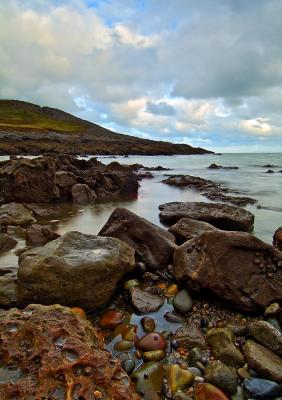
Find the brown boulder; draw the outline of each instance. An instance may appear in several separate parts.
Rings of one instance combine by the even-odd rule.
[[[104,350],[103,343],[97,331],[88,321],[77,316],[69,309],[58,305],[44,306],[32,304],[23,310],[12,309],[0,312],[1,366],[0,396],[1,400],[8,400],[15,398],[23,400],[40,399],[91,399],[103,397],[108,399],[135,400],[140,399],[126,373],[122,370],[120,362],[112,357],[110,353]]]
[[[86,204],[93,203],[97,197],[94,191],[90,189],[88,185],[86,184],[82,184],[78,183],[74,185],[73,185],[71,189],[72,199],[73,202],[79,204]]]
[[[188,240],[192,239],[198,236],[207,231],[216,231],[217,229],[212,225],[206,222],[199,221],[188,218],[182,218],[175,224],[168,229],[168,231],[172,233],[175,237],[177,241],[178,244],[182,244]]]
[[[153,269],[165,268],[171,263],[176,246],[174,236],[167,231],[138,216],[127,209],[117,208],[113,212],[105,225],[99,233],[99,235],[119,238],[134,248],[136,252],[136,260],[144,262],[148,268]]]
[[[219,297],[229,302],[232,306],[242,310],[251,311],[258,310],[276,301],[282,301],[282,253],[270,245],[263,242],[250,234],[242,232],[226,232],[218,230],[207,232],[196,238],[185,243],[176,250],[174,259],[175,267],[175,274],[178,281],[186,283],[189,288],[207,290]]]
[[[50,241],[54,240],[60,237],[60,235],[53,231],[47,226],[43,226],[36,224],[32,224],[26,231],[26,244],[29,246],[40,246],[44,245]]]
[[[174,224],[182,218],[187,217],[196,220],[210,223],[212,225],[220,229],[232,231],[232,230],[245,231],[249,232],[253,229],[254,215],[244,209],[234,206],[218,203],[190,202],[173,202],[160,205],[159,208],[161,210],[160,215],[160,221],[169,225]]]

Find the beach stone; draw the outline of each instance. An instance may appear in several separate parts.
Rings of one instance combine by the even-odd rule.
[[[195,400],[229,400],[227,396],[218,388],[215,386],[209,383],[204,383],[202,384],[198,384],[195,391]]]
[[[281,356],[282,354],[282,334],[272,325],[265,321],[257,321],[252,323],[251,323],[249,327],[249,331],[251,335],[255,340]]]
[[[143,358],[147,361],[158,361],[162,360],[165,356],[165,354],[163,350],[151,350],[153,351],[148,351],[143,353]]]
[[[159,400],[163,399],[162,393],[162,389],[164,373],[163,364],[162,366],[159,362],[151,361],[144,364],[140,367],[131,375],[131,379],[134,383],[136,392],[140,395],[142,399],[147,400]]]
[[[235,372],[229,367],[220,361],[218,360],[210,363],[206,367],[204,373],[204,377],[206,381],[213,384],[229,394],[234,394],[237,390],[237,377]]]
[[[210,346],[211,346],[212,352],[215,358],[220,360],[224,363],[228,365],[236,367],[236,366],[240,366],[244,365],[245,361],[243,356],[241,352],[236,348],[235,344],[235,338],[233,332],[228,328],[211,328],[207,333],[207,339]]]
[[[17,269],[15,268],[0,268],[0,307],[10,308],[15,306],[17,302]]]
[[[268,317],[274,316],[279,313],[280,307],[279,303],[273,303],[271,304],[267,307],[266,308],[264,314],[267,318]]]
[[[115,238],[106,238],[83,234],[79,232],[69,232],[59,238],[48,243],[44,246],[27,250],[21,253],[19,257],[18,284],[18,298],[21,304],[29,303],[35,300],[43,304],[58,304],[81,307],[86,310],[94,310],[106,304],[113,294],[117,284],[123,276],[134,268],[134,250],[125,243]]]
[[[120,311],[116,310],[108,310],[108,311],[104,313],[101,317],[99,321],[99,324],[102,328],[107,329],[113,329],[117,327],[117,326],[121,324],[124,318],[124,313]]]
[[[265,347],[257,343],[252,340],[248,340],[243,348],[244,354],[249,366],[264,378],[276,381],[282,383],[282,359],[277,355]]]
[[[275,232],[273,238],[273,245],[280,251],[282,251],[282,227],[279,227]]]
[[[188,291],[185,289],[183,289],[177,293],[173,299],[173,306],[175,310],[176,311],[180,313],[185,313],[189,312],[192,308],[193,304],[193,302]]]
[[[196,237],[207,231],[214,231],[218,229],[214,227],[214,226],[206,222],[200,221],[195,220],[190,218],[181,218],[178,222],[169,228],[168,231],[172,233],[175,237],[177,241],[178,244],[180,245],[187,241]]]
[[[157,295],[149,293],[150,292],[145,291],[138,287],[132,287],[130,290],[131,302],[136,309],[140,312],[145,314],[146,313],[154,312],[156,311],[162,306],[164,302],[164,298],[161,297]]]
[[[165,349],[167,344],[166,340],[162,334],[155,332],[154,333],[150,333],[144,336],[136,342],[136,347],[142,351],[163,350]]]
[[[189,202],[173,202],[160,205],[159,207],[160,211],[160,218],[161,222],[171,225],[177,223],[182,218],[188,218],[209,223],[217,228],[232,231],[244,231],[249,232],[253,230],[254,215],[247,211],[239,207],[229,205],[220,203]]]
[[[184,317],[174,312],[168,312],[164,314],[164,318],[169,322],[174,323],[183,323],[184,321]]]
[[[260,400],[268,399],[272,399],[280,395],[280,388],[279,384],[276,383],[269,380],[255,378],[251,378],[249,379],[245,379],[243,383],[243,388],[247,391],[249,395],[256,399],[262,399]]]
[[[147,317],[143,317],[141,320],[141,324],[144,331],[147,332],[153,332],[155,329],[155,322],[153,318]]]
[[[245,232],[228,232],[219,230],[207,232],[198,237],[187,242],[176,249],[174,257],[175,275],[178,282],[194,290],[209,291],[223,300],[228,301],[229,305],[242,311],[259,311],[273,301],[282,301],[282,265],[279,266],[282,260],[282,254],[272,246]],[[271,269],[272,273],[268,274]]]
[[[174,236],[166,230],[161,228],[142,218],[128,210],[123,208],[116,208],[105,225],[99,233],[99,235],[119,238],[134,248],[136,252],[135,256],[137,261],[144,262],[147,268],[154,270],[165,268],[171,263],[176,246]]]
[[[122,362],[122,367],[127,374],[129,375],[134,371],[135,367],[135,360],[133,359],[127,359]]]
[[[90,204],[94,202],[96,200],[97,196],[93,190],[91,190],[87,184],[77,183],[76,184],[72,186],[71,191],[72,198],[72,202],[78,204]]]
[[[182,369],[178,364],[167,365],[169,366],[166,369],[166,374],[168,382],[169,387],[171,391],[173,394],[189,385],[193,382],[194,378],[193,374],[190,371]]]
[[[35,219],[27,208],[22,205],[18,203],[13,202],[8,204],[4,204],[0,206],[0,225],[5,225],[3,226],[12,225],[12,226],[17,225],[21,226],[23,225],[27,225],[35,222]]]
[[[43,226],[36,224],[32,224],[26,231],[26,244],[29,246],[40,246],[44,245],[50,241],[54,240],[60,237],[60,235],[55,232],[47,226]]]
[[[132,349],[133,347],[133,343],[131,341],[123,340],[116,343],[115,342],[114,349],[117,351],[122,352],[126,352]]]
[[[3,233],[0,233],[0,254],[4,252],[8,251],[12,249],[16,246],[17,242],[18,241],[8,235]]]
[[[110,352],[105,351],[101,336],[89,321],[76,315],[68,308],[57,305],[45,306],[32,304],[23,310],[13,309],[6,311],[0,311],[0,336],[1,366],[0,399],[5,400],[15,398],[23,400],[40,399],[59,399],[76,398],[93,399],[94,391],[103,393],[104,398],[110,399],[139,400],[130,379],[122,369],[120,361],[112,357]]]
[[[174,335],[174,339],[176,340],[179,345],[179,347],[184,347],[188,349],[192,349],[196,347],[202,349],[206,348],[206,343],[205,338],[200,328],[196,323],[190,322],[177,329]]]

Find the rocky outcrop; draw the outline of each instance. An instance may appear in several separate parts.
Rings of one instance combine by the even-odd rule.
[[[175,237],[179,245],[182,244],[188,240],[192,239],[198,236],[207,231],[216,231],[217,229],[212,225],[206,222],[199,221],[188,218],[182,218],[175,224],[168,229],[168,231],[172,233]]]
[[[200,289],[211,292],[222,299],[228,301],[230,305],[239,309],[249,311],[256,311],[275,301],[282,301],[282,253],[248,233],[238,232],[226,232],[218,230],[207,232],[196,238],[185,243],[176,250],[174,259],[175,267],[175,275],[177,280],[185,284],[193,290]]]
[[[27,225],[35,222],[35,218],[32,215],[30,211],[22,205],[17,203],[12,202],[12,203],[7,204],[3,204],[0,208],[0,225],[4,226],[13,225],[11,226],[17,225],[21,226],[23,225]]]
[[[70,309],[57,305],[49,306],[33,305],[23,310],[14,309],[0,312],[1,366],[0,399],[5,400],[16,398],[23,400],[40,399],[96,399],[104,397],[110,400],[118,399],[125,400],[136,400],[140,399],[127,375],[123,370],[119,361],[112,357],[110,353],[104,350],[103,343],[97,331],[88,321],[77,316]]]
[[[176,248],[175,239],[173,235],[167,231],[138,216],[127,209],[117,208],[113,212],[105,225],[99,233],[99,235],[104,236],[115,237],[127,243],[135,249],[136,260],[144,262],[149,269],[155,269],[166,268],[172,261],[175,248]]]
[[[50,241],[54,240],[60,237],[60,235],[55,232],[47,226],[43,226],[36,224],[32,224],[26,231],[26,244],[29,246],[42,246],[49,242]]]
[[[128,272],[134,268],[134,250],[125,243],[115,238],[105,238],[92,235],[85,235],[79,232],[70,232],[57,239],[50,242],[44,246],[26,251],[20,254],[19,259],[18,284],[18,297],[21,304],[27,304],[34,301],[44,304],[58,304],[73,306],[79,306],[88,310],[93,310],[106,304],[110,299],[119,280]]]
[[[15,239],[6,234],[2,233],[0,233],[0,254],[4,252],[8,251],[12,249],[16,246],[17,242]]]
[[[160,211],[160,221],[169,225],[177,223],[180,219],[185,217],[199,221],[207,222],[220,229],[232,231],[236,230],[250,232],[253,228],[254,218],[253,214],[241,208],[224,204],[218,203],[188,202],[173,202],[160,205],[159,207]]]

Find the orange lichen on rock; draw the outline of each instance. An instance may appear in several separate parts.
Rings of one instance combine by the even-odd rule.
[[[88,400],[103,399],[138,400],[139,396],[135,393],[134,388],[127,375],[122,369],[119,360],[112,358],[110,353],[104,350],[102,341],[97,331],[89,322],[78,317],[68,308],[57,305],[48,306],[30,305],[23,310],[13,309],[0,312],[0,396],[1,400],[19,399],[23,400],[50,399],[62,399],[71,400],[75,399]]]

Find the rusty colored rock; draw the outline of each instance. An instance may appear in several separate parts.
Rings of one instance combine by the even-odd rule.
[[[105,313],[102,316],[99,322],[100,326],[105,329],[113,329],[119,325],[120,324],[121,324],[124,318],[124,314],[120,311],[114,310],[110,310]]]
[[[162,334],[155,332],[154,333],[150,333],[141,338],[136,344],[136,347],[143,351],[162,350],[164,350],[166,346],[166,340]]]

